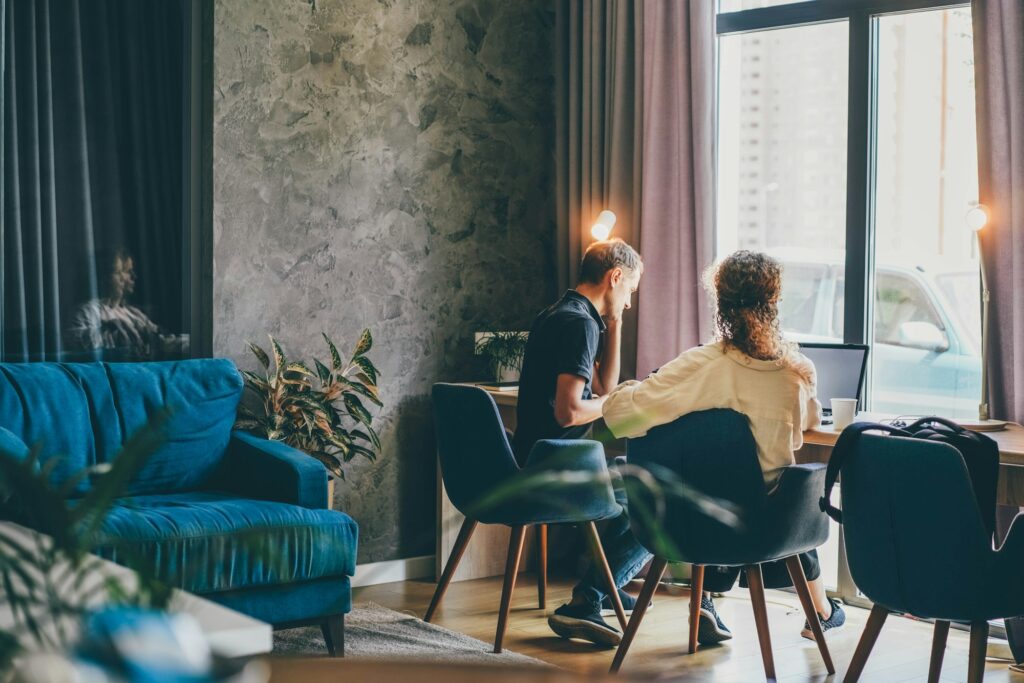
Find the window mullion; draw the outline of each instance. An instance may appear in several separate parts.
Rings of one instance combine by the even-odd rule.
[[[849,18],[849,48],[847,156],[846,246],[844,309],[844,342],[849,343],[868,343],[869,289],[871,271],[872,241],[870,182],[873,174],[872,123],[873,118],[875,45],[871,17],[865,13],[858,13]]]

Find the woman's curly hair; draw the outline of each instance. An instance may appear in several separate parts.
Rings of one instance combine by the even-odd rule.
[[[706,271],[704,278],[709,293],[716,303],[714,322],[716,336],[727,348],[732,347],[753,358],[764,360],[779,360],[788,350],[781,333],[778,316],[778,303],[780,298],[782,281],[782,267],[776,260],[762,253],[741,250],[730,255]]]

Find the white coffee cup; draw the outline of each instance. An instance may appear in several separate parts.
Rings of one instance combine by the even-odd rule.
[[[836,432],[841,431],[853,423],[856,413],[857,403],[857,399],[838,398],[832,398],[831,404],[833,423],[833,427]]]

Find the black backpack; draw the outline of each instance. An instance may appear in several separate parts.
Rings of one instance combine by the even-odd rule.
[[[854,423],[843,430],[834,447],[827,468],[824,494],[819,501],[819,508],[836,521],[842,524],[842,511],[830,504],[832,488],[835,484],[845,459],[850,456],[861,433],[868,431],[880,431],[899,436],[939,441],[950,444],[959,451],[964,460],[982,519],[989,533],[995,533],[996,498],[999,467],[999,452],[997,443],[986,435],[968,430],[953,422],[939,417],[926,417],[902,427],[866,422]]]

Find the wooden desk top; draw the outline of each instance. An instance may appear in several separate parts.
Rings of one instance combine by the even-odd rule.
[[[1024,427],[1018,424],[1010,423],[1005,430],[985,433],[997,442],[1001,456],[1001,463],[1005,465],[1024,466]],[[804,432],[804,440],[806,445],[830,448],[834,446],[839,434],[834,431],[831,425],[827,425]],[[514,407],[518,399],[518,390],[505,391],[487,390],[499,406],[507,406]],[[863,413],[858,416],[858,420],[880,421],[893,416],[876,413]]]
[[[1015,423],[1010,423],[1005,430],[984,433],[997,442],[1000,452],[1000,462],[1004,465],[1024,466],[1024,427]],[[805,431],[804,436],[805,444],[830,448],[834,446],[838,438],[838,433],[834,431],[831,425],[824,425],[818,428]],[[877,422],[892,417],[888,415],[875,413],[863,413],[858,415],[857,421],[873,421]]]

